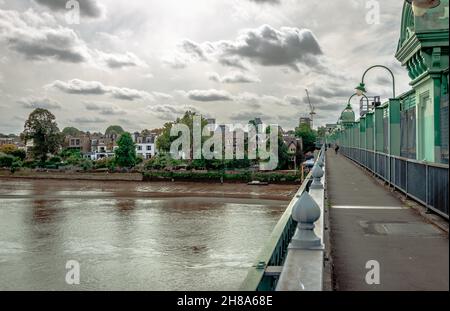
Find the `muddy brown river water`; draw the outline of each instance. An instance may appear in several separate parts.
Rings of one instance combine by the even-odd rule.
[[[244,184],[160,183],[11,179],[0,179],[0,290],[236,290],[245,277],[248,269],[253,263],[258,253],[298,187],[294,185],[251,186]],[[80,265],[80,285],[70,285],[66,283],[66,263],[70,260],[76,260]]]

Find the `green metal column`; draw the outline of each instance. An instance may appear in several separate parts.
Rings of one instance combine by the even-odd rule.
[[[375,132],[375,151],[380,152],[384,151],[383,150],[383,108],[380,107],[376,107],[375,110],[374,130]]]
[[[400,156],[400,146],[401,142],[400,141],[401,137],[400,126],[400,99],[389,99],[389,132],[390,130],[389,137],[390,140],[389,145],[390,155]]]
[[[360,123],[360,148],[362,149],[366,149],[366,117],[361,117],[360,120],[359,125]]]

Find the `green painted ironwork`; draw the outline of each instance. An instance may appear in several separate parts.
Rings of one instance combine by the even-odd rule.
[[[265,274],[265,269],[269,266],[282,266],[287,254],[287,249],[291,239],[295,232],[297,224],[292,218],[292,209],[296,201],[301,194],[306,191],[310,180],[312,180],[312,172],[310,171],[294,197],[291,201],[278,222],[275,226],[268,240],[259,254],[254,265],[250,268],[246,277],[239,289],[241,291],[271,291],[275,290],[277,280],[277,276]],[[319,153],[316,159],[316,163],[321,154]]]

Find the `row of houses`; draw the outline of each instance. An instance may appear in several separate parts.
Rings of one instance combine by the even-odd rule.
[[[117,142],[121,135],[115,133],[107,134],[95,133],[91,134],[90,132],[74,136],[70,135],[65,136],[63,147],[69,149],[79,150],[83,155],[85,157],[95,161],[100,159],[114,156],[115,151],[118,147]],[[138,132],[132,133],[132,138],[135,145],[137,155],[142,157],[145,159],[149,159],[156,155],[156,135],[152,133],[144,136]]]

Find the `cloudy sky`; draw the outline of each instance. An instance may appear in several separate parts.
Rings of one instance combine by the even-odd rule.
[[[369,24],[366,19],[371,0],[163,0],[79,0],[81,16],[79,24],[68,23],[65,0],[0,0],[0,133],[20,133],[27,115],[36,107],[47,108],[55,114],[60,128],[74,126],[83,130],[102,131],[110,124],[118,124],[130,131],[160,127],[166,122],[173,120],[187,109],[195,110],[222,123],[246,122],[255,117],[261,117],[265,123],[276,123],[287,129],[296,127],[299,117],[308,115],[309,110],[305,95],[305,87],[309,90],[312,102],[316,108],[315,126],[335,122],[366,67],[375,64],[387,65],[394,71],[397,81],[397,95],[409,89],[407,73],[394,58],[399,35],[402,0],[379,0],[380,10],[379,24]],[[377,69],[366,77],[369,95],[391,96],[392,90],[389,74]],[[358,110],[356,98],[353,107]]]

